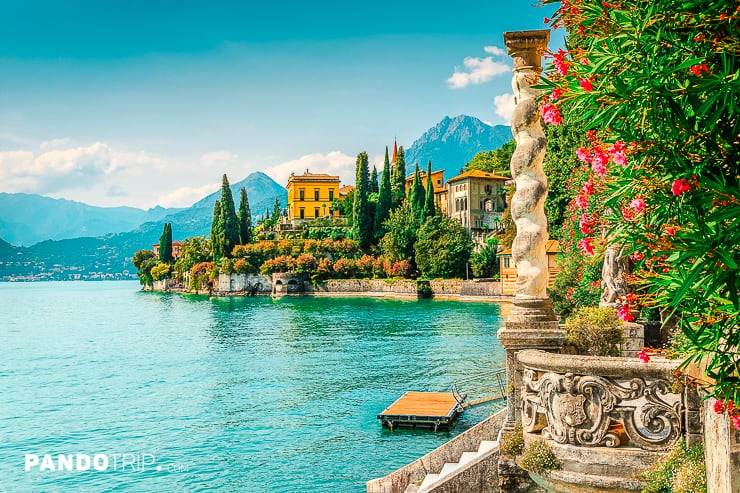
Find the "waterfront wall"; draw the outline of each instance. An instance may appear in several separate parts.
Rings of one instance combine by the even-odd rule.
[[[300,289],[288,291],[284,290],[284,294],[298,294],[320,296],[349,296],[409,298],[432,297],[446,299],[486,299],[494,301],[505,301],[507,297],[501,296],[501,282],[488,280],[440,280],[420,281],[404,279],[345,279],[343,280],[330,280],[315,284],[308,281],[301,281]],[[258,274],[221,274],[214,282],[212,294],[227,296],[276,295],[276,282],[285,283],[284,275],[276,274],[271,277]],[[164,286],[155,284],[153,290],[167,290]]]

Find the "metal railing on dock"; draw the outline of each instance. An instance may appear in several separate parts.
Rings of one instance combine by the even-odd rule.
[[[502,368],[474,374],[456,381],[452,385],[452,392],[456,399],[460,402],[463,407],[469,407],[497,400],[503,400],[507,398],[506,374],[506,369]]]

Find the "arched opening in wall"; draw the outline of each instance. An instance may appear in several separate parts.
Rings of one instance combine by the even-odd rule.
[[[297,291],[298,287],[298,284],[296,280],[294,279],[290,279],[287,284],[288,288],[288,292],[293,292]]]
[[[276,292],[282,292],[284,286],[282,280],[276,280],[274,284],[275,293]]]

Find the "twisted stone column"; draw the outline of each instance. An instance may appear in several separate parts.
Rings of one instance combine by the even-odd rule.
[[[547,180],[542,167],[546,149],[546,139],[541,125],[540,106],[537,99],[539,92],[531,87],[539,82],[542,69],[541,58],[546,50],[549,39],[549,29],[503,33],[508,53],[514,60],[514,74],[512,82],[516,104],[511,123],[517,146],[511,160],[511,172],[516,184],[516,191],[510,203],[511,213],[518,232],[512,246],[512,255],[518,274],[513,307],[497,336],[506,350],[509,393],[507,401],[507,416],[502,432],[503,436],[514,432],[521,406],[522,368],[517,359],[517,353],[524,348],[558,352],[565,339],[546,291],[549,274],[547,264],[546,245],[548,234],[544,204],[547,194]],[[527,475],[517,467],[513,457],[502,456],[499,465],[499,478],[501,491],[525,491],[527,486]]]

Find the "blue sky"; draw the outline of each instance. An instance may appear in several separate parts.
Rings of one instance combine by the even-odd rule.
[[[448,2],[276,2],[266,3],[211,1],[60,1],[6,0],[2,5],[3,28],[0,35],[0,192],[31,192],[107,206],[185,206],[217,188],[225,171],[233,183],[260,169],[284,185],[290,172],[319,171],[338,173],[344,182],[352,182],[355,155],[364,150],[379,164],[386,145],[392,145],[394,137],[405,147],[446,115],[470,114],[493,124],[507,123],[511,100],[510,58],[503,52],[503,31],[544,28],[543,19],[554,9],[538,7],[535,0]]]

